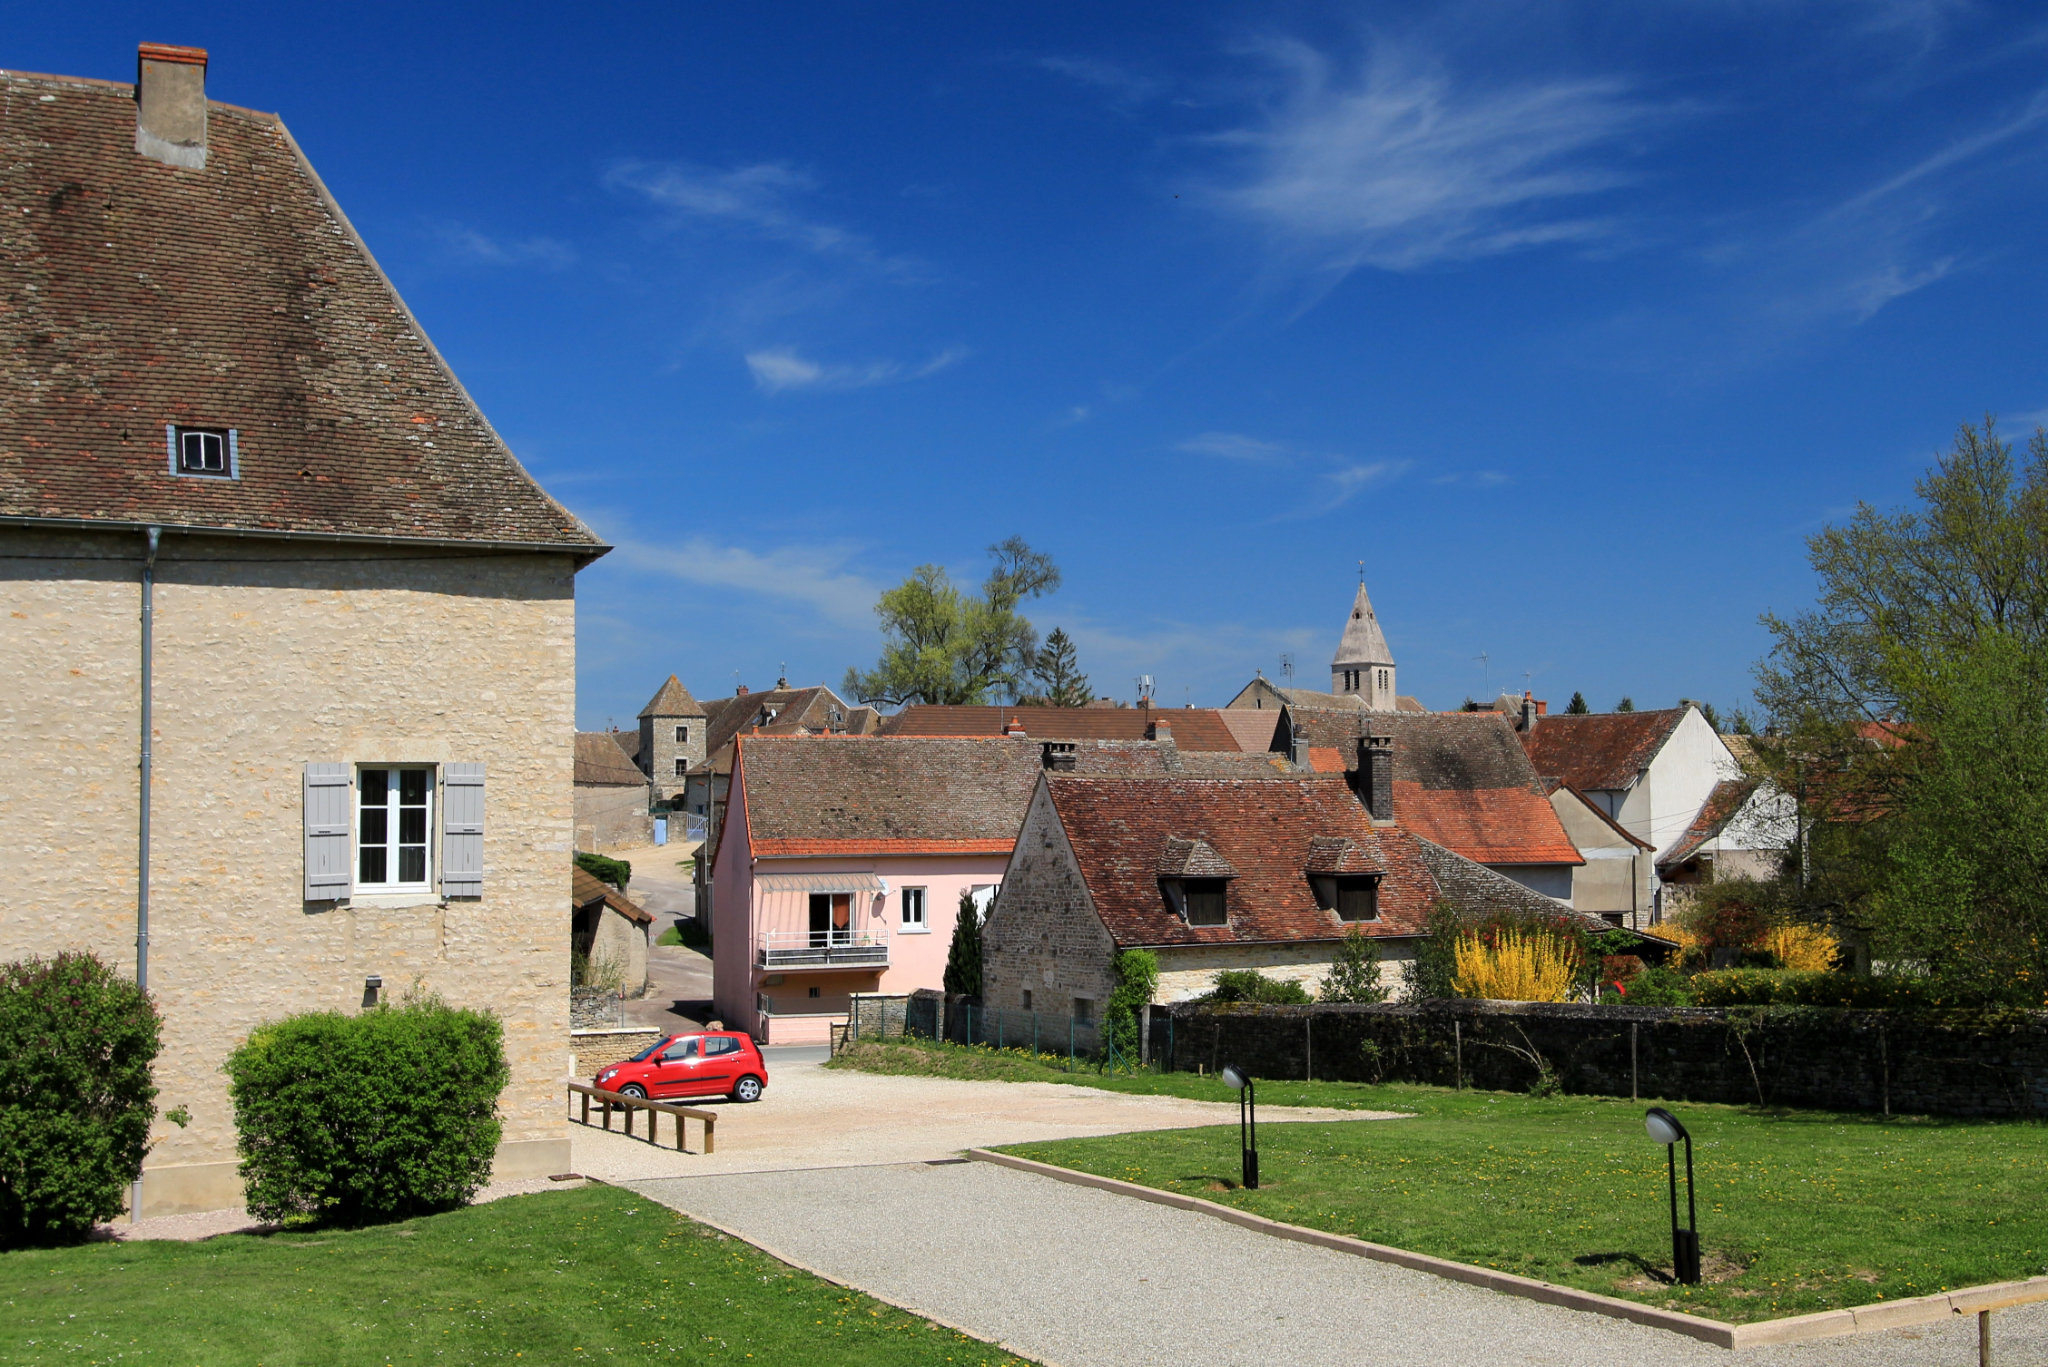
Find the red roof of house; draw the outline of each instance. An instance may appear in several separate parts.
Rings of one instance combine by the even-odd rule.
[[[1616,790],[1630,787],[1653,759],[1685,715],[1687,708],[1585,715],[1546,715],[1520,739],[1537,774],[1557,778],[1581,791]]]
[[[572,866],[572,908],[579,909],[601,902],[637,924],[647,925],[653,922],[653,916],[632,902],[625,894],[609,886],[580,866]]]
[[[1394,738],[1394,816],[1402,826],[1467,858],[1493,865],[1578,864],[1582,862],[1505,715],[1491,712],[1436,714],[1380,713],[1289,708],[1288,713],[1315,769],[1324,769],[1325,746],[1335,745],[1343,752],[1335,768],[1357,767],[1359,739],[1368,734]]]
[[[1238,751],[1244,748],[1215,710],[1187,708],[1065,708],[1034,706],[966,706],[913,704],[884,720],[880,732],[886,736],[1001,736],[1012,719],[1020,723],[1028,737],[1035,740],[1144,740],[1153,724],[1169,726],[1177,748],[1198,751]]]
[[[1256,780],[1110,777],[1046,774],[1046,787],[1100,918],[1120,945],[1148,945],[1335,940],[1346,930],[1333,913],[1318,907],[1308,875],[1313,871],[1379,873],[1380,919],[1362,925],[1373,936],[1417,935],[1438,902],[1473,908],[1507,906],[1573,916],[1568,907],[1399,827],[1376,827],[1345,782],[1331,776]],[[1231,873],[1229,925],[1192,927],[1170,909],[1160,888],[1161,869],[1175,859],[1196,856]]]
[[[1688,828],[1665,857],[1658,861],[1660,869],[1674,867],[1690,859],[1706,844],[1717,837],[1759,786],[1760,779],[1746,777],[1719,781]]]

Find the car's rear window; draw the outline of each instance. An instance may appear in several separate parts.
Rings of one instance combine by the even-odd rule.
[[[741,1047],[738,1039],[724,1036],[707,1038],[704,1052],[708,1055],[720,1055],[739,1051]]]
[[[664,1039],[656,1042],[632,1057],[628,1062],[644,1062],[657,1052],[668,1041]]]

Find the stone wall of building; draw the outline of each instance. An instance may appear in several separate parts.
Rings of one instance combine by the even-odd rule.
[[[1567,1092],[1654,1099],[1946,1115],[2015,1117],[2048,1115],[2048,1012],[1912,1014],[1815,1008],[1786,1008],[1761,1011],[1458,1001],[1423,1005],[1270,1007],[1155,1006],[1150,1037],[1154,1059],[1172,1070],[1191,1071],[1236,1063],[1257,1077],[1351,1081],[1409,1081],[1519,1092],[1535,1081],[1540,1056]]]
[[[649,808],[649,791],[645,786],[578,784],[574,788],[574,840],[576,849],[597,852],[644,848],[653,844],[653,818]]]
[[[670,1032],[656,1029],[626,1028],[572,1029],[569,1035],[569,1051],[572,1061],[572,1076],[577,1080],[587,1082],[602,1068],[628,1059],[666,1038]]]
[[[1240,945],[1230,944],[1156,948],[1160,971],[1154,1001],[1170,1004],[1209,994],[1218,971],[1251,969],[1275,980],[1299,982],[1313,994],[1331,971],[1338,946],[1335,942],[1314,942],[1297,945]],[[1414,957],[1413,941],[1402,939],[1376,942],[1381,954],[1381,982],[1397,997],[1404,985],[1403,965]]]
[[[1099,1016],[1115,983],[1109,966],[1116,946],[1095,911],[1065,835],[1041,783],[1027,811],[1014,852],[983,934],[983,1002],[989,1007],[1062,1016],[1076,1014]],[[1074,1010],[1077,997],[1088,1004],[1082,1012]]]
[[[190,1127],[157,1126],[145,1176],[145,1214],[218,1208],[238,1202],[233,1123],[221,1063],[260,1023],[302,1010],[361,1010],[367,975],[380,975],[392,999],[414,989],[501,1015],[512,1078],[502,1100],[501,1177],[564,1171],[569,1157],[560,1088],[566,1030],[574,688],[573,566],[567,555],[481,555],[166,535],[159,558],[156,600],[154,837],[149,987],[166,1020],[157,1074],[160,1108],[189,1107]],[[138,811],[140,534],[64,534],[0,529],[0,882],[9,900],[0,924],[0,959],[84,948],[133,973]],[[309,760],[358,764],[487,764],[482,898],[361,897],[342,905],[304,901],[302,768]]]

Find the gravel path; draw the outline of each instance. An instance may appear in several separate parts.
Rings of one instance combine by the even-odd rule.
[[[634,1189],[817,1271],[1059,1367],[1135,1367],[1139,1364],[1457,1364],[1541,1364],[1545,1367],[1685,1366],[1734,1362],[1784,1367],[1964,1367],[1975,1362],[1975,1322],[1732,1354],[1666,1332],[1473,1288],[1385,1264],[1272,1238],[1201,1216],[980,1163],[951,1162],[639,1181]],[[1994,1321],[2000,1362],[2048,1361],[2048,1309],[2005,1311]]]

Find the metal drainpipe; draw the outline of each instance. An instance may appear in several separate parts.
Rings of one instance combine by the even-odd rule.
[[[136,981],[139,989],[148,990],[149,903],[151,830],[153,694],[153,600],[156,564],[161,528],[152,525],[146,529],[147,550],[142,578],[141,615],[139,798],[138,839],[137,954]],[[131,1188],[131,1222],[141,1219],[143,1183],[139,1173]]]

